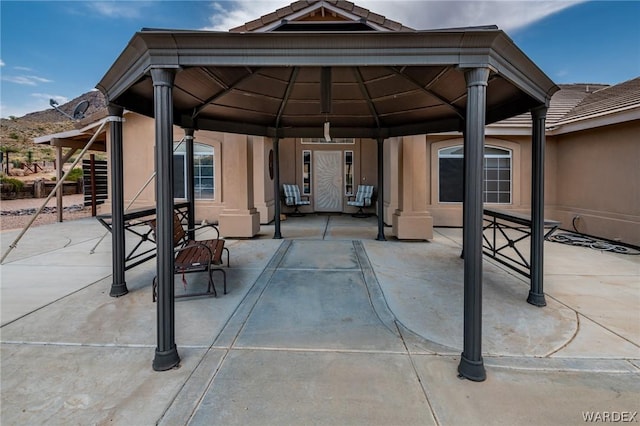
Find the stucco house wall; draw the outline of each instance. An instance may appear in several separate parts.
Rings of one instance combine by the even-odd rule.
[[[563,228],[571,230],[575,227],[579,232],[640,246],[640,139],[640,121],[634,121],[602,127],[557,136],[556,174],[557,202],[552,212],[554,219],[561,220]]]
[[[640,192],[636,189],[640,178],[640,144],[636,141],[640,130],[640,120],[563,134],[547,136],[545,163],[545,214],[547,218],[561,221],[561,228],[640,246]],[[430,239],[433,226],[462,226],[462,204],[439,202],[439,172],[438,151],[444,148],[461,145],[463,141],[459,133],[386,139],[384,146],[384,222],[391,227],[389,234],[404,239]],[[132,208],[155,206],[155,181],[151,182],[134,201],[136,195],[154,172],[154,120],[134,113],[126,113],[123,129],[124,189],[125,206]],[[280,183],[295,183],[302,187],[302,151],[354,151],[354,191],[358,183],[377,185],[377,141],[357,138],[354,144],[302,144],[299,139],[282,139],[280,143]],[[219,222],[226,205],[225,193],[247,192],[247,174],[235,176],[224,171],[237,169],[237,161],[225,156],[226,151],[233,151],[231,136],[215,132],[195,131],[195,142],[213,146],[215,162],[215,200],[196,200],[196,221]],[[512,154],[512,202],[508,204],[486,204],[491,207],[530,213],[531,185],[531,144],[529,135],[491,135],[486,137],[485,145],[509,149]],[[272,223],[275,213],[274,181],[269,173],[269,154],[274,145],[270,138],[241,136],[251,147],[251,196],[261,224]],[[179,141],[185,132],[177,126],[174,130],[174,141]],[[353,213],[355,208],[347,206],[345,195],[342,213]],[[98,208],[100,213],[110,212],[110,205],[109,201]],[[310,206],[303,208],[303,212],[313,212],[313,189]],[[283,213],[290,211],[283,206]]]

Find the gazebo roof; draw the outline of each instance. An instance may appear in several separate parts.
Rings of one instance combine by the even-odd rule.
[[[153,84],[150,74],[151,68],[170,68],[176,71],[173,93],[174,120],[176,125],[198,129],[267,136],[290,137],[322,137],[324,122],[330,122],[332,137],[370,137],[374,138],[462,130],[466,111],[467,93],[464,70],[487,66],[491,71],[487,89],[486,124],[520,114],[534,107],[547,104],[558,87],[496,26],[427,31],[283,32],[243,33],[144,29],[136,34],[97,86],[105,95],[108,102],[148,116],[153,116]]]

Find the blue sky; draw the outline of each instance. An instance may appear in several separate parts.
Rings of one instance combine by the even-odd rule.
[[[53,98],[62,104],[94,88],[137,30],[145,28],[202,29],[224,31],[291,3],[294,0],[179,1],[22,1],[0,0],[0,117],[19,116],[50,108],[49,99]],[[360,0],[355,3],[413,28],[422,29],[497,24],[555,83],[602,83],[615,84],[640,76],[640,1],[634,1],[453,1],[406,1]]]

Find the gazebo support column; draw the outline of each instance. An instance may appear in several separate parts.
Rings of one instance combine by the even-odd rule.
[[[384,233],[384,139],[380,137],[377,140],[377,170],[378,180],[377,184],[378,188],[377,203],[378,229],[378,234],[376,240],[381,241],[386,241]]]
[[[112,285],[110,291],[110,296],[115,297],[123,296],[128,293],[125,277],[125,237],[124,214],[124,192],[123,169],[123,127],[122,122],[123,108],[115,105],[108,106],[110,132],[111,164],[111,205],[112,227],[111,231],[112,237]]]
[[[189,237],[190,239],[195,240],[195,198],[194,177],[195,173],[194,162],[194,128],[184,128],[185,135],[184,139],[186,146],[186,192],[187,200],[189,205],[188,220]]]
[[[464,239],[463,243],[464,261],[464,345],[458,369],[460,376],[476,381],[485,381],[486,374],[481,353],[482,333],[482,247],[483,215],[483,168],[487,85],[489,74],[489,68],[475,68],[465,71],[465,78],[467,85],[466,136],[464,142],[464,156],[466,160],[464,203]]]
[[[527,301],[531,304],[539,307],[546,306],[546,302],[543,289],[544,271],[544,176],[545,138],[545,124],[547,107],[539,107],[531,110],[532,118],[532,190],[531,211],[532,227],[531,246],[530,250],[531,256],[531,286]]]
[[[274,170],[274,189],[275,211],[275,222],[274,239],[282,239],[281,230],[281,222],[280,218],[281,210],[280,187],[280,178],[279,155],[279,139],[280,138],[276,137],[273,142],[274,150],[274,162],[273,166]]]
[[[172,91],[174,79],[174,70],[154,68],[151,72],[154,89],[154,103],[156,154],[156,170],[157,266],[158,293],[157,302],[157,346],[153,363],[153,369],[157,371],[168,370],[178,365],[180,360],[175,343],[175,311],[174,288],[173,216],[174,208],[173,179],[173,112]]]

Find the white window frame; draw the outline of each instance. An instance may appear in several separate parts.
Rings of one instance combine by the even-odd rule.
[[[195,200],[206,200],[210,201],[215,200],[216,194],[216,181],[215,152],[215,148],[210,145],[194,142],[194,186],[196,187],[195,194]],[[178,199],[186,199],[187,189],[187,168],[186,147],[185,143],[174,142],[174,158],[179,155],[183,160],[183,173],[182,182],[184,186],[184,190],[185,198],[175,198]],[[211,155],[211,176],[202,176],[202,166],[197,165],[197,158]],[[199,181],[202,188],[202,179],[207,180],[211,180],[211,197],[203,197],[202,190],[197,189],[198,183]]]
[[[354,188],[355,184],[354,180],[354,176],[355,160],[354,151],[350,150],[345,150],[344,153],[344,190],[345,196],[354,196]],[[347,157],[349,153],[351,156],[351,163],[347,163]],[[351,191],[348,190],[349,186],[351,186]]]

